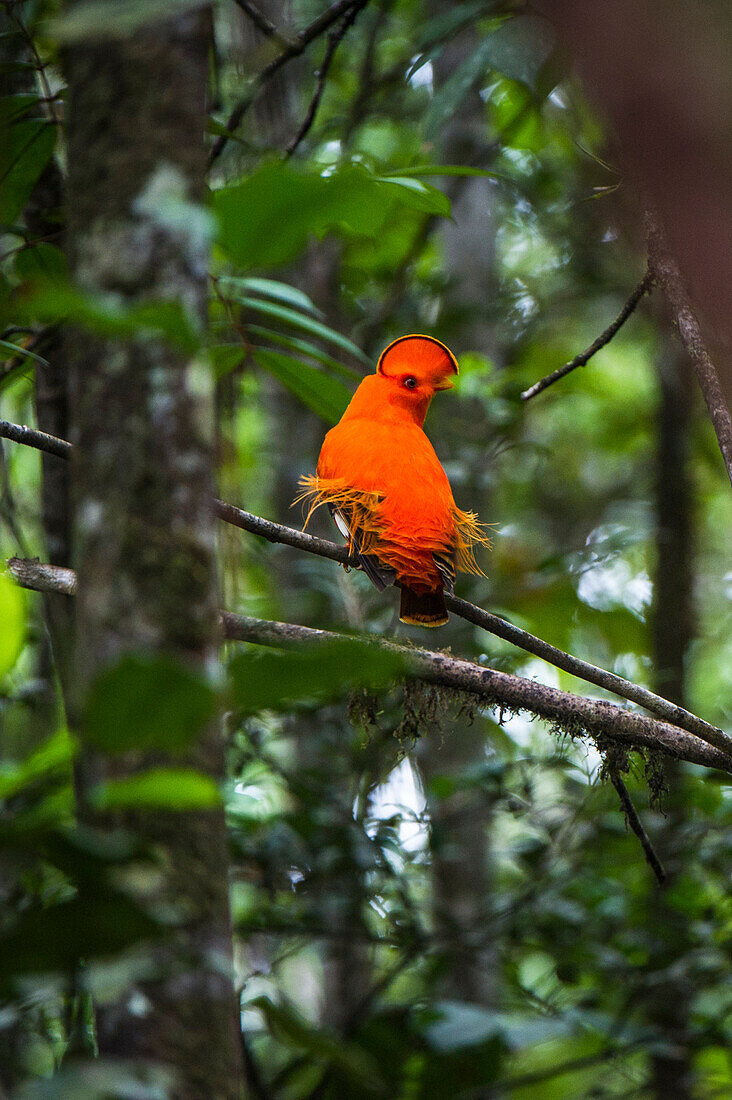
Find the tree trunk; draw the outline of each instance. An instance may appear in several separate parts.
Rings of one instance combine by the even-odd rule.
[[[101,668],[131,651],[169,652],[203,675],[214,659],[216,623],[212,512],[212,406],[209,377],[204,368],[159,338],[114,340],[71,333],[68,346],[71,375],[75,554],[79,580],[73,716],[83,729],[84,695]],[[69,86],[67,111],[69,246],[72,274],[85,290],[115,297],[127,305],[156,301],[180,302],[202,324],[205,314],[207,247],[204,214],[195,204],[203,198],[209,26],[208,16],[193,10],[167,22],[149,22],[129,36],[105,36],[105,24],[67,48],[65,62]],[[233,991],[224,818],[219,811],[129,815],[124,822],[161,855],[161,899],[186,913],[184,925],[156,959],[155,977],[99,1011],[98,1038],[101,1054],[143,1058],[174,1068],[177,1100],[234,1100],[241,1095]],[[111,774],[127,774],[151,762],[140,753],[107,758],[87,747],[81,763],[81,789]],[[184,762],[216,778],[223,777],[223,746],[218,728],[208,728]]]
[[[675,347],[667,347],[659,372],[660,396],[658,415],[658,463],[656,487],[657,554],[653,622],[653,644],[656,675],[655,690],[680,705],[685,705],[685,659],[693,634],[691,522],[692,506],[688,461],[692,396],[691,375],[682,353]],[[689,1035],[690,1002],[695,992],[681,966],[690,949],[686,916],[654,891],[647,916],[648,934],[652,944],[648,972],[653,978],[648,1015],[663,1041],[663,1050],[653,1055],[651,1062],[651,1094],[659,1100],[692,1100],[693,1071]],[[667,769],[668,795],[664,825],[656,841],[667,875],[666,891],[671,888],[693,856],[686,819],[685,772],[675,761]]]

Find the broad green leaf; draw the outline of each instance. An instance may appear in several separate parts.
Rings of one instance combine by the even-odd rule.
[[[154,768],[132,776],[107,781],[96,786],[89,793],[89,802],[97,810],[142,809],[163,809],[177,811],[212,808],[221,805],[221,794],[215,781],[210,777],[192,769],[180,768]]]
[[[286,307],[249,297],[236,298],[239,303],[247,308],[282,321],[293,327],[301,329],[306,332],[340,348],[370,367],[372,366],[371,362],[365,354],[350,340],[328,326],[295,310]]]
[[[200,348],[201,340],[196,325],[180,302],[170,300],[140,303],[131,307],[114,295],[95,294],[77,289],[61,280],[37,285],[19,301],[18,311],[22,318],[50,321],[62,321],[75,323],[106,337],[135,338],[139,339],[164,338],[185,352],[192,354]]]
[[[54,149],[56,138],[55,126],[43,119],[29,119],[3,128],[0,134],[2,145],[0,152],[0,224],[12,224],[21,213]]]
[[[349,163],[324,172],[306,169],[289,162],[265,163],[241,182],[214,191],[212,196],[213,208],[220,225],[219,242],[222,248],[240,267],[248,270],[280,264],[290,260],[302,250],[311,236],[322,238],[327,232],[376,239],[387,221],[400,206],[422,211],[428,206],[434,213],[443,213],[448,209],[445,197],[417,187],[396,185],[396,180],[382,180],[360,163]]]
[[[281,346],[305,355],[319,363],[354,382],[359,382],[363,376],[361,372],[334,359],[311,342],[292,336],[286,336],[280,332],[257,325],[247,324],[246,329],[248,335],[261,336]]]
[[[355,687],[379,688],[389,685],[405,671],[402,656],[358,640],[350,641],[337,640],[307,651],[284,652],[272,650],[242,653],[233,659],[229,667],[235,705],[246,713],[255,713],[263,709],[286,710],[296,705],[305,707],[320,704],[325,700],[342,697]]]
[[[103,671],[92,686],[87,702],[83,736],[91,743],[110,752],[157,749],[173,752],[186,749],[211,719],[216,708],[216,695],[212,688],[196,675],[168,656],[130,655]]]
[[[283,353],[261,348],[254,348],[252,353],[257,363],[275,377],[308,407],[331,425],[339,421],[352,397],[351,393],[342,383],[326,374],[321,370]]]
[[[9,579],[8,575],[0,574],[0,677],[4,676],[15,664],[23,647],[25,636],[25,600],[21,589]]]

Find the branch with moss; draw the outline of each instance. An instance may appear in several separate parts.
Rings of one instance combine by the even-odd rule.
[[[688,732],[727,755],[732,757],[732,737],[698,716],[645,688],[604,669],[582,660],[519,628],[507,620],[453,595],[446,594],[446,605],[453,614],[566,672],[642,707],[663,720]],[[225,522],[269,541],[332,560],[344,566],[357,567],[357,562],[350,558],[347,548],[307,533],[267,520],[217,499],[213,503],[215,514]],[[63,458],[69,459],[73,450],[70,443],[23,425],[0,420],[0,436]]]
[[[288,623],[260,619],[222,611],[220,617],[222,639],[241,641],[284,649],[311,648],[334,642],[366,644],[398,656],[408,676],[438,686],[471,694],[484,705],[515,713],[527,712],[550,722],[556,731],[575,737],[589,737],[602,749],[610,745],[663,752],[670,757],[732,773],[732,753],[725,753],[680,728],[602,700],[589,699],[527,679],[488,668],[438,652],[404,646],[371,636],[354,636]],[[7,567],[18,584],[32,590],[76,595],[76,576],[73,570],[44,564],[34,560],[11,558]]]

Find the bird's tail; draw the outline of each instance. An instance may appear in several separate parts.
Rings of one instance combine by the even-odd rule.
[[[438,627],[447,623],[449,619],[442,589],[436,591],[419,594],[406,587],[401,587],[400,619],[403,623],[425,627]]]

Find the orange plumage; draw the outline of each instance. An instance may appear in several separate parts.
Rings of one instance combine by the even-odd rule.
[[[364,571],[380,590],[392,583],[401,587],[401,621],[426,626],[438,626],[448,621],[443,590],[452,591],[455,568],[480,573],[472,553],[475,544],[490,544],[474,513],[463,512],[456,506],[448,479],[422,426],[434,393],[454,386],[450,378],[459,372],[456,359],[444,345],[429,336],[409,335],[392,342],[380,356],[376,373],[363,379],[340,422],[325,435],[315,477],[301,478],[302,498],[310,501],[310,511],[325,503]]]

